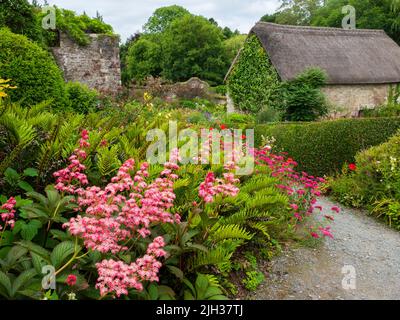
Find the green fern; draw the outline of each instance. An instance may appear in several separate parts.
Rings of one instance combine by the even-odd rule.
[[[250,222],[249,224],[251,228],[256,229],[254,230],[260,231],[269,241],[271,238],[271,237],[269,233],[269,226],[263,222]]]
[[[243,240],[234,240],[230,239],[217,244],[215,247],[206,252],[200,251],[194,259],[192,265],[194,269],[196,269],[207,266],[215,266],[222,272],[227,272],[231,270],[232,266],[231,260],[232,256],[237,249],[239,247],[243,244]]]
[[[229,224],[229,225],[216,226],[210,233],[210,240],[214,242],[217,242],[222,241],[228,239],[238,239],[251,240],[253,236],[253,235],[248,232],[242,227],[238,225],[233,224]]]
[[[220,220],[220,224],[226,225],[227,224],[244,224],[248,222],[248,220],[255,219],[267,219],[271,217],[270,213],[268,212],[260,211],[253,209],[244,208],[238,212],[231,215],[223,218]]]
[[[102,176],[108,176],[110,175],[117,170],[121,166],[121,162],[118,158],[119,151],[119,147],[118,145],[114,145],[109,148],[102,148],[98,150],[97,157],[97,167],[99,171]]]
[[[253,177],[244,184],[241,188],[241,192],[246,193],[252,193],[266,188],[273,187],[276,183],[276,179],[267,175],[258,175],[260,176],[255,176]]]
[[[9,133],[14,146],[12,150],[3,160],[0,164],[0,174],[1,176],[4,172],[11,164],[22,152],[36,137],[36,132],[32,126],[21,119],[13,112],[7,112],[2,115],[0,119],[0,126],[3,126]]]

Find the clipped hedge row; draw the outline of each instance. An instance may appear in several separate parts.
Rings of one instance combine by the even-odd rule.
[[[357,152],[382,143],[386,141],[400,129],[400,117],[392,118],[374,118],[352,119],[344,119],[320,122],[306,123],[284,123],[265,125],[258,125],[255,129],[255,142],[258,147],[262,142],[262,136],[267,137],[273,137],[277,140],[274,145],[275,151],[284,151],[299,162],[299,169],[307,172],[311,174],[320,176],[332,174],[341,169],[345,163],[352,163]]]

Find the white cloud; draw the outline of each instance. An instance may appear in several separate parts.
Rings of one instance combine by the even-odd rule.
[[[95,16],[97,10],[101,14],[106,22],[112,25],[116,33],[120,34],[123,41],[130,35],[141,30],[143,25],[154,10],[160,7],[176,4],[184,7],[194,14],[204,15],[208,18],[212,17],[222,26],[227,26],[233,29],[237,29],[243,33],[247,33],[256,22],[265,14],[274,12],[279,6],[279,0],[173,0],[92,0],[88,1],[76,0],[47,0],[51,5],[55,5],[81,13],[84,11],[91,16]]]

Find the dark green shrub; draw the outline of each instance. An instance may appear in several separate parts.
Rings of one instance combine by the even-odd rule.
[[[71,82],[66,84],[66,89],[68,101],[68,106],[75,111],[79,113],[85,114],[91,111],[95,111],[98,105],[99,101],[99,95],[97,91],[89,88],[85,85],[78,82]]]
[[[400,229],[400,135],[399,133],[384,143],[361,152],[356,155],[355,160],[356,167],[354,171],[344,169],[342,175],[336,179],[332,180],[329,184],[333,197],[344,204],[355,207],[365,207],[371,210],[372,213],[379,217],[384,217],[388,223]]]
[[[236,107],[242,111],[246,111],[256,113],[262,109],[274,105],[277,97],[276,95],[280,86],[279,76],[276,71],[257,37],[253,35],[247,39],[243,49],[238,60],[234,66],[227,80],[227,87],[230,95],[234,102]]]
[[[276,151],[284,151],[299,162],[299,169],[315,175],[326,175],[334,173],[342,168],[343,164],[354,162],[355,155],[360,151],[387,141],[400,127],[400,118],[368,118],[364,119],[343,119],[331,121],[308,123],[285,123],[266,125],[258,125],[255,130],[256,140],[256,145],[262,144],[262,136],[267,137],[274,137],[276,142],[274,147]]]
[[[38,103],[44,100],[54,99],[53,105],[57,107],[62,107],[65,103],[65,97],[64,82],[61,71],[49,53],[44,50],[37,44],[32,42],[22,35],[13,34],[7,27],[0,30],[0,78],[7,79],[12,79],[12,83],[18,87],[9,94],[12,101],[21,101],[22,105],[27,106]]]
[[[308,69],[293,80],[284,83],[280,91],[282,99],[279,103],[279,108],[284,112],[283,119],[290,121],[314,121],[328,113],[328,107],[326,99],[320,88],[325,85],[327,77],[326,73],[319,69]]]
[[[220,86],[216,86],[214,89],[216,93],[222,95],[226,95],[227,91],[227,89],[226,85],[218,85]]]
[[[242,129],[246,128],[251,127],[254,125],[255,121],[253,116],[252,115],[244,114],[232,113],[234,114],[227,114],[223,119],[223,123],[228,127],[234,129],[238,129],[242,128]]]
[[[189,109],[193,109],[193,110],[197,108],[197,103],[191,100],[182,100],[180,104],[181,106],[181,107]]]
[[[262,110],[256,115],[256,120],[258,124],[269,123],[276,122],[280,120],[281,120],[282,114],[283,113],[273,108],[266,108]]]

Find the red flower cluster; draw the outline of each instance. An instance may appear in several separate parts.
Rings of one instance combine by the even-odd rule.
[[[294,169],[298,164],[292,159],[287,157],[286,154],[276,155],[271,153],[270,148],[260,149],[253,149],[256,165],[266,165],[271,169],[273,177],[277,178],[279,183],[275,186],[285,192],[290,198],[290,208],[292,209],[294,219],[301,221],[310,216],[314,213],[315,209],[322,211],[322,207],[317,205],[317,199],[321,194],[318,184],[326,182],[323,178],[315,177],[307,174],[306,172],[298,173]],[[310,234],[315,238],[322,236],[331,237],[330,229],[321,227],[317,229],[310,227]],[[326,220],[332,221],[333,217],[328,215],[324,215]],[[332,208],[332,211],[338,212],[339,208]]]
[[[77,280],[77,276],[72,274],[68,275],[68,276],[66,280],[67,285],[72,287],[73,286],[76,284]]]
[[[357,168],[356,164],[352,163],[351,165],[350,163],[348,167],[350,171],[356,171],[357,169]]]

